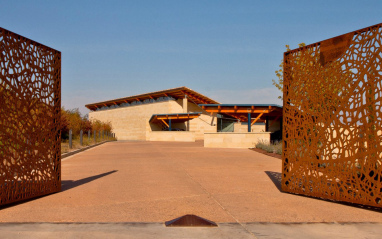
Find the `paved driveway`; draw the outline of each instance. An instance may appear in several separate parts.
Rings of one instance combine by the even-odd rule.
[[[246,149],[219,149],[203,148],[202,142],[191,143],[159,142],[135,142],[122,141],[107,143],[62,160],[62,192],[7,207],[0,210],[0,222],[151,222],[160,223],[187,214],[195,214],[219,223],[237,223],[242,224],[256,222],[382,222],[382,211],[374,211],[337,203],[279,192],[281,160]]]

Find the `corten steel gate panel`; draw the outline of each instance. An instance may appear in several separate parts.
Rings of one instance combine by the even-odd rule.
[[[382,109],[382,23],[370,27],[290,51],[284,53],[283,136],[283,151],[282,190],[287,192],[328,199],[382,207]]]
[[[60,128],[61,106],[61,53],[55,50],[4,29],[0,28],[0,205],[6,204],[60,191],[61,187],[61,148]]]

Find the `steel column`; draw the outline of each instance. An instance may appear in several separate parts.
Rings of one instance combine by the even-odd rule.
[[[251,114],[249,111],[248,116],[248,132],[251,132]]]

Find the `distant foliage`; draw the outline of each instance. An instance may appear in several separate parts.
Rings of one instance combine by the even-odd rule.
[[[68,139],[69,135],[69,130],[72,130],[73,135],[79,135],[81,129],[85,134],[85,132],[94,130],[99,131],[112,132],[111,122],[103,122],[96,120],[91,121],[88,119],[88,115],[82,116],[78,108],[67,110],[62,106],[61,113],[61,135],[62,139]]]
[[[67,139],[69,134],[69,123],[68,118],[66,112],[64,108],[62,108],[61,111],[61,138],[63,139]]]
[[[282,92],[283,92],[283,67],[284,65],[282,60],[280,66],[279,64],[279,69],[275,71],[275,73],[278,79],[277,81],[272,79],[272,83],[276,88]],[[301,43],[297,45],[299,46],[297,47],[303,47],[307,45],[305,43]],[[290,51],[291,50],[289,45],[286,45],[286,51]],[[282,99],[282,96],[278,96],[279,99]]]

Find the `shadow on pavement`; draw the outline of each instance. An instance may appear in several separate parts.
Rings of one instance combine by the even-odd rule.
[[[343,205],[359,208],[376,212],[382,213],[382,208],[375,207],[371,206],[353,203],[340,201],[335,201],[333,200],[316,197],[313,197],[301,194],[295,194],[287,192],[283,192],[281,188],[281,186],[282,174],[277,172],[267,171],[265,171],[265,172],[272,181],[277,188],[281,193],[286,193],[291,194],[297,196],[305,197],[309,198],[313,200],[321,200],[330,202]]]
[[[282,192],[281,187],[281,173],[268,171],[265,171],[265,172],[272,181],[279,191]]]
[[[101,174],[85,178],[76,181],[70,180],[62,180],[61,185],[61,192],[77,187],[95,180],[111,174],[117,172],[117,170],[115,170]]]
[[[11,203],[4,205],[0,205],[0,210],[23,204],[29,202],[58,193],[77,187],[103,177],[111,174],[117,172],[117,169],[112,171],[101,174],[89,177],[79,180],[75,181],[71,180],[62,180],[61,183],[61,191],[56,192],[36,197],[32,198],[28,198],[24,200]]]

